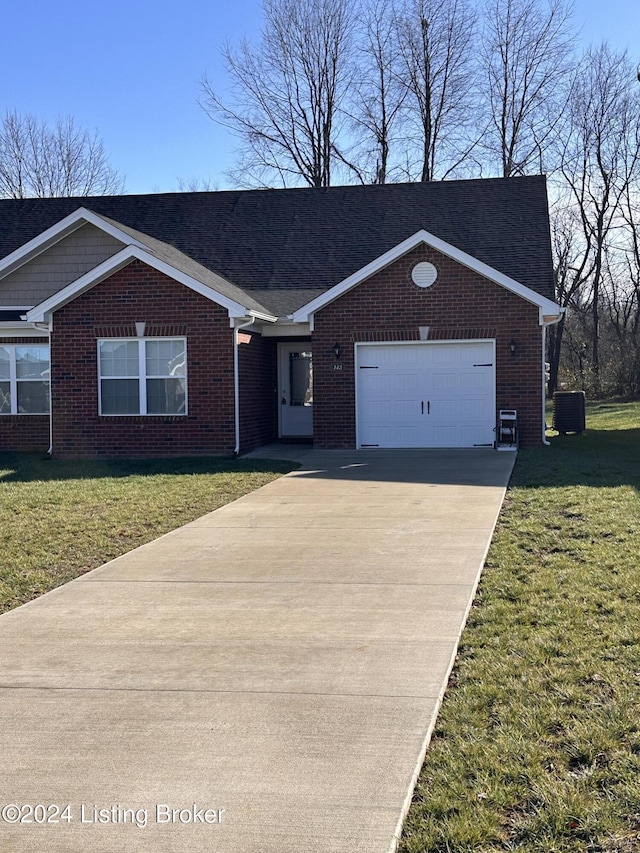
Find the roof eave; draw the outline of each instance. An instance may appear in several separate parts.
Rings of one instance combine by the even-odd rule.
[[[30,322],[45,322],[51,314],[70,302],[131,262],[136,259],[152,267],[226,309],[230,318],[254,316],[270,321],[275,320],[272,316],[235,301],[217,292],[210,286],[184,273],[137,245],[129,245],[53,295],[40,303],[27,312],[26,319]]]
[[[314,314],[347,292],[400,258],[421,244],[427,245],[537,306],[540,310],[541,315],[558,315],[559,306],[547,298],[447,242],[424,230],[420,230],[388,251],[360,269],[290,315],[293,322],[310,322]]]

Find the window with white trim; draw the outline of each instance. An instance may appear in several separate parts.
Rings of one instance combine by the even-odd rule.
[[[98,344],[99,386],[99,411],[101,415],[186,415],[187,409],[186,338],[134,338],[130,339],[99,339]]]
[[[50,357],[48,345],[0,345],[0,415],[48,414],[50,409],[49,379]]]

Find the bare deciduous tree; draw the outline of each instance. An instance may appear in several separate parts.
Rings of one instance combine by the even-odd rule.
[[[214,192],[219,190],[217,183],[208,178],[197,177],[193,177],[189,179],[179,178],[177,180],[178,191],[191,193],[202,192]]]
[[[374,0],[369,4],[361,7],[357,20],[358,37],[356,43],[355,73],[347,106],[354,138],[353,148],[354,154],[348,165],[362,183],[386,183],[394,177],[392,148],[397,141],[407,89],[401,79],[400,66],[400,54],[395,25],[394,11],[391,0]]]
[[[333,167],[337,160],[340,110],[350,80],[353,16],[348,0],[264,0],[265,23],[260,44],[255,48],[244,40],[237,51],[227,44],[223,55],[233,88],[228,98],[215,91],[207,79],[203,79],[201,104],[210,117],[231,129],[241,140],[241,160],[233,175],[240,184],[268,186],[276,180],[284,186],[299,183],[300,179],[312,187],[330,186]]]
[[[469,130],[476,113],[475,12],[465,0],[406,0],[396,13],[396,22],[402,67],[402,78],[407,91],[407,123],[418,149],[419,172],[416,176],[422,181],[447,178],[464,161],[477,142],[477,138],[469,139]]]
[[[9,111],[0,122],[0,196],[14,198],[103,195],[121,193],[124,187],[124,180],[109,163],[103,144],[97,133],[92,134],[78,126],[71,116],[59,118],[52,127],[32,116]]]
[[[486,143],[487,153],[497,162],[504,178],[533,171],[540,172],[550,168],[544,158],[561,128],[563,103],[566,99],[566,82],[570,77],[575,40],[571,25],[571,10],[564,0],[550,0],[547,8],[542,7],[541,0],[486,0],[480,60],[487,84],[486,101],[489,112],[489,122]]]
[[[602,285],[608,253],[616,249],[624,222],[624,202],[633,186],[637,189],[640,172],[640,98],[635,90],[635,70],[626,52],[617,53],[604,43],[587,51],[580,65],[572,85],[568,111],[570,126],[562,153],[561,172],[581,224],[582,262],[590,267],[589,279],[591,315],[591,366],[597,381],[599,370],[599,328]]]
[[[552,248],[554,257],[555,291],[557,303],[566,308],[577,308],[576,301],[586,286],[593,269],[592,260],[589,252],[585,252],[580,217],[574,206],[566,202],[556,204],[552,212],[551,225]],[[548,329],[548,358],[550,366],[549,390],[551,394],[557,389],[561,355],[564,339],[566,314],[559,321]]]

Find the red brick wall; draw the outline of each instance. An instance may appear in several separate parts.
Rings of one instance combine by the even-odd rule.
[[[49,415],[1,415],[0,420],[0,451],[39,451],[46,452],[49,446]]]
[[[541,390],[542,335],[536,307],[432,249],[422,245],[338,299],[316,314],[314,334],[314,444],[321,448],[352,448],[356,443],[354,361],[354,341],[419,340],[418,326],[430,326],[430,339],[496,338],[496,408],[517,408],[522,446],[538,446],[542,437]],[[430,288],[420,289],[411,281],[411,270],[416,263],[425,260],[435,264],[439,277]],[[332,371],[335,358],[332,349],[336,341],[340,345],[343,371]],[[509,345],[512,338],[517,342],[517,354],[512,358]]]
[[[272,338],[265,338],[249,329],[239,332],[240,422],[240,445],[241,453],[245,453],[257,447],[271,442],[277,439],[277,383],[276,360],[277,342]]]
[[[49,446],[49,415],[0,415],[0,451],[12,451],[16,452],[29,451],[41,451],[46,452]],[[25,346],[49,344],[49,337],[37,338],[5,337],[0,339],[0,345],[7,344],[16,344]]]
[[[134,261],[55,313],[52,340],[53,445],[55,455],[63,457],[150,457],[219,454],[231,454],[234,448],[233,361],[232,334],[226,310],[141,262]],[[188,416],[98,416],[97,337],[135,337],[135,321],[145,321],[147,336],[187,336]]]
[[[278,410],[280,403],[278,393],[278,343],[292,344],[299,343],[308,347],[311,341],[309,337],[290,337],[264,338],[252,332],[250,344],[241,343],[239,350],[240,384],[240,415],[241,453],[247,452],[256,447],[278,440],[288,443],[308,443],[312,439],[287,436],[279,439]],[[241,332],[241,336],[247,333]]]

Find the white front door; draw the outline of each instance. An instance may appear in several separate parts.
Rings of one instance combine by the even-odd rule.
[[[491,446],[495,439],[495,361],[493,341],[454,341],[398,344],[358,345],[356,366],[358,437],[358,447],[458,447]]]
[[[280,343],[278,349],[279,433],[281,437],[309,437],[313,435],[313,374],[311,345],[307,343]]]

